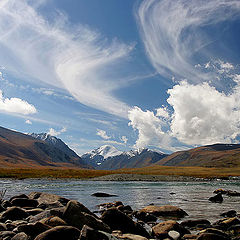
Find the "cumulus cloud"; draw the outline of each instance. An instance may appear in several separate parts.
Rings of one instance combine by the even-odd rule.
[[[214,0],[210,1],[206,0],[201,1],[193,0],[189,1],[183,0],[146,0],[142,1],[136,13],[137,22],[141,31],[141,35],[145,46],[146,52],[152,64],[159,73],[169,78],[173,75],[183,78],[196,83],[211,80],[211,76],[200,71],[192,65],[192,57],[197,51],[213,41],[206,33],[202,30],[204,26],[214,25],[222,22],[226,20],[231,20],[238,16],[239,18],[240,1],[232,0]],[[231,67],[226,65],[222,67]]]
[[[0,4],[0,62],[8,67],[8,70],[25,77],[31,81],[41,81],[56,88],[60,88],[66,90],[77,100],[86,105],[123,117],[127,117],[127,112],[129,108],[127,104],[117,99],[113,94],[114,91],[126,83],[124,77],[127,76],[126,71],[126,64],[129,64],[128,58],[134,46],[132,43],[124,44],[116,39],[112,40],[107,39],[98,32],[91,30],[89,27],[81,25],[74,26],[68,22],[67,17],[62,13],[58,11],[59,16],[47,20],[40,14],[39,5],[27,0],[3,0]],[[44,4],[45,1],[38,1],[38,3]]]
[[[49,129],[48,134],[52,136],[57,136],[61,134],[62,133],[66,132],[67,130],[64,126],[62,129],[58,131],[52,128]]]
[[[96,135],[97,135],[106,140],[110,139],[111,137],[107,135],[106,131],[99,129],[97,129],[97,131]]]
[[[132,128],[138,132],[138,138],[134,146],[136,148],[140,148],[152,145],[152,146],[156,146],[160,147],[164,149],[170,148],[171,139],[170,139],[169,135],[163,132],[162,128],[165,124],[162,119],[161,119],[155,115],[152,111],[144,111],[140,109],[141,108],[135,106],[134,108],[129,111],[128,116],[129,120],[130,120],[129,124]]]
[[[24,122],[27,124],[32,125],[32,122],[28,119]]]
[[[170,124],[172,135],[176,137],[180,141],[190,145],[209,144],[219,142],[232,142],[240,132],[240,110],[239,103],[236,97],[237,92],[233,92],[232,94],[228,95],[218,91],[207,83],[193,85],[184,81],[168,90],[169,95],[168,102],[173,108],[172,120]]]
[[[121,139],[121,140],[125,145],[127,143],[128,139],[126,136],[122,136]]]
[[[37,112],[36,108],[31,104],[30,104],[26,101],[19,98],[5,98],[3,95],[3,93],[0,89],[0,110],[5,112],[12,113],[16,113],[26,115],[33,114]]]

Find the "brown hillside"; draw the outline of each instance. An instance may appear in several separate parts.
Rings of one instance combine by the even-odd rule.
[[[76,158],[70,157],[66,154],[60,150],[47,144],[44,141],[38,140],[28,135],[24,134],[4,128],[0,127],[0,167],[23,167],[27,168],[44,167],[87,167],[81,162],[81,158]]]
[[[156,163],[156,165],[173,166],[190,166],[213,167],[220,167],[218,168],[229,167],[231,168],[236,167],[240,167],[240,144],[216,144],[196,148],[186,151],[182,151],[176,152],[162,159]]]

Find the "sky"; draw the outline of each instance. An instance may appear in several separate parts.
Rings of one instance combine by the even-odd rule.
[[[45,132],[60,138],[80,155],[103,145],[112,145],[123,151],[138,148],[146,147],[167,153],[215,143],[239,143],[240,135],[240,0],[132,0],[126,1],[112,0],[0,0],[0,126],[26,133],[40,133]]]

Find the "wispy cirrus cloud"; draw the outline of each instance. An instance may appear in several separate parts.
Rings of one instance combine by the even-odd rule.
[[[171,79],[172,75],[189,80],[196,83],[197,82],[211,79],[213,75],[205,74],[194,67],[192,63],[192,58],[194,54],[215,39],[204,32],[202,28],[239,17],[240,13],[240,2],[237,0],[215,0],[209,1],[205,0],[201,1],[193,0],[178,0],[174,1],[168,0],[143,0],[135,13],[145,47],[147,55],[155,69],[161,74]]]
[[[81,25],[75,26],[68,24],[67,16],[62,13],[51,22],[45,19],[41,14],[37,4],[33,5],[29,1],[7,0],[3,0],[0,4],[0,64],[7,66],[8,70],[25,77],[32,81],[38,80],[54,87],[65,89],[76,99],[85,105],[105,111],[125,118],[129,109],[127,104],[119,100],[113,95],[113,91],[126,82],[121,80],[121,68],[124,68],[125,61],[128,57],[133,48],[134,44],[126,44],[122,43],[116,39],[110,40],[107,39],[99,33],[90,29],[89,27]],[[44,4],[44,1],[36,1],[40,4]],[[118,81],[113,81],[113,79],[118,79]]]
[[[106,131],[105,130],[97,129],[96,135],[97,135],[106,140],[111,139],[111,137],[107,135]]]

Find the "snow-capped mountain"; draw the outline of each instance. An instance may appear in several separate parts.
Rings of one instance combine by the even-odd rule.
[[[103,169],[110,170],[122,168],[132,168],[148,166],[154,163],[167,156],[166,154],[151,150],[146,148],[142,148],[134,150],[131,150],[127,152],[122,152],[116,149],[115,147],[107,145],[105,145],[101,147],[85,154],[81,156],[84,161],[88,164],[92,166],[97,169]]]
[[[96,168],[103,163],[106,159],[121,155],[123,152],[118,150],[113,146],[108,145],[104,145],[100,147],[82,155],[81,158],[87,163],[91,165]]]
[[[52,136],[47,133],[38,133],[40,134],[34,133],[29,134],[29,135],[39,140],[41,140],[47,143],[48,143],[48,145],[52,146],[58,149],[64,153],[69,157],[75,159],[75,161],[80,163],[81,164],[85,164],[83,160],[71,149],[64,143],[61,139],[54,136]]]

